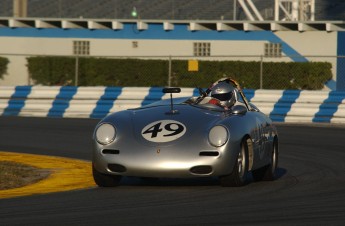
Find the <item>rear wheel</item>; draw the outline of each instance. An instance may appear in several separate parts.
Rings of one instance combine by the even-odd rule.
[[[233,187],[237,187],[245,185],[247,181],[248,167],[248,145],[246,140],[242,140],[241,147],[240,151],[237,156],[237,159],[231,174],[224,176],[221,177],[220,180],[222,186],[227,187],[231,186]]]
[[[93,176],[95,183],[100,187],[113,187],[118,186],[121,180],[122,176],[114,175],[103,174],[97,171],[93,166],[92,168]]]
[[[256,181],[271,181],[275,179],[276,175],[276,171],[278,164],[278,143],[276,139],[275,138],[273,145],[273,147],[271,153],[271,157],[270,164],[256,170],[253,170],[252,173],[253,179]]]

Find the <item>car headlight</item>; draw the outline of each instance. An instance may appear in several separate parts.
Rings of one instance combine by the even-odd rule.
[[[96,132],[95,134],[97,142],[103,145],[106,145],[114,141],[116,135],[116,131],[113,125],[107,123],[103,123],[105,124],[101,124],[96,130]]]
[[[223,145],[227,142],[229,135],[228,130],[223,126],[217,125],[212,128],[209,133],[209,140],[210,144],[216,147],[219,147]]]

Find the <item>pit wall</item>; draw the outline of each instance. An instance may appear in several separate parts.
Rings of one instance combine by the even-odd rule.
[[[162,99],[170,98],[170,94],[162,94],[162,87],[88,87],[56,86],[52,87],[44,86],[2,86],[0,90],[0,116],[52,117],[59,118],[102,118],[110,113],[116,112],[130,108],[134,108],[146,105]],[[245,96],[264,113],[268,115],[273,121],[280,122],[309,123],[315,122],[334,123],[345,123],[345,92],[341,91],[270,90],[244,90]],[[182,88],[181,93],[172,95],[176,97],[198,96],[198,90],[191,88]]]

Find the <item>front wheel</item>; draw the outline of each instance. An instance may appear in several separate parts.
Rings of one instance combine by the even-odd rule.
[[[277,139],[275,139],[273,145],[273,147],[271,153],[271,159],[269,164],[263,167],[256,170],[253,170],[252,173],[253,179],[256,181],[273,181],[276,177],[276,170],[278,166],[278,152],[279,154],[278,148],[278,144]]]
[[[237,156],[237,159],[231,174],[224,176],[223,175],[220,179],[221,185],[225,187],[237,187],[245,185],[247,181],[248,167],[248,144],[246,140],[242,140],[241,147],[240,151]]]
[[[122,176],[114,175],[103,174],[99,172],[92,166],[93,177],[96,184],[100,187],[113,187],[118,186],[121,180]]]

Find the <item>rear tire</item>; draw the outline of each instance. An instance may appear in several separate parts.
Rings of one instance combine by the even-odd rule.
[[[248,165],[248,145],[246,140],[242,140],[241,147],[240,151],[237,156],[237,159],[231,174],[224,176],[223,175],[220,179],[221,185],[225,187],[237,187],[245,185],[247,183]]]
[[[100,187],[113,187],[118,186],[121,180],[122,176],[113,175],[103,174],[97,171],[93,166],[92,168],[93,176],[95,183]]]
[[[271,157],[270,164],[256,170],[253,170],[252,173],[253,179],[256,181],[273,181],[276,177],[276,171],[278,164],[278,152],[279,154],[278,147],[278,143],[276,139],[275,139],[273,144],[273,148],[271,153]]]

